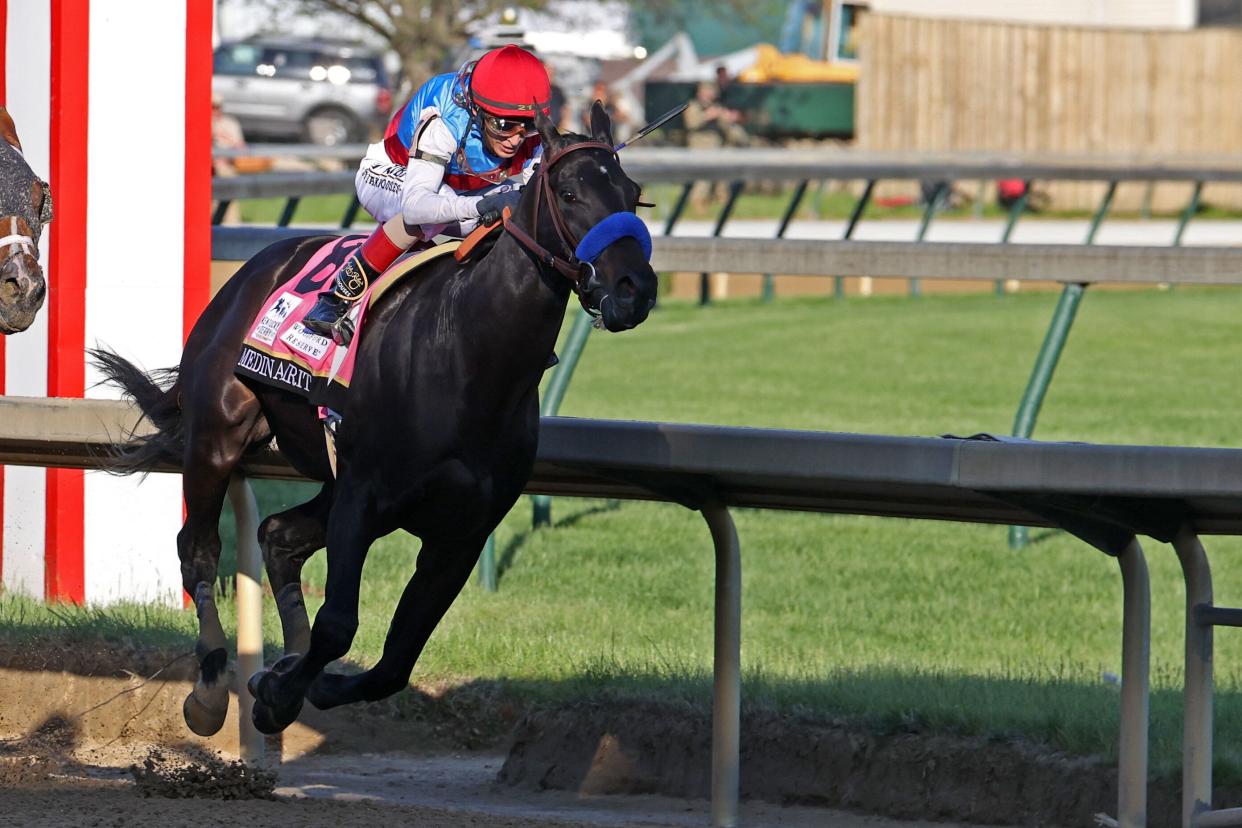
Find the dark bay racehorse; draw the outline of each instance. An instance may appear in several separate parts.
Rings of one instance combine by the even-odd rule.
[[[213,595],[220,549],[217,526],[228,482],[246,452],[275,439],[296,470],[325,484],[313,500],[264,520],[258,532],[285,639],[286,657],[250,680],[256,725],[265,732],[277,732],[295,719],[306,696],[319,708],[385,697],[404,688],[426,641],[467,580],[487,537],[515,502],[532,472],[538,433],[538,385],[559,332],[571,290],[613,332],[641,324],[656,300],[656,280],[640,235],[622,236],[603,250],[592,268],[572,258],[578,240],[606,217],[634,211],[641,191],[619,167],[607,116],[597,102],[591,114],[592,136],[563,135],[541,114],[536,121],[546,154],[504,234],[478,263],[462,265],[445,256],[392,289],[370,310],[337,440],[339,473],[333,481],[317,411],[300,397],[234,376],[243,336],[266,298],[300,269],[326,239],[322,236],[277,243],[252,258],[215,297],[190,333],[179,369],[160,383],[113,353],[96,352],[99,365],[134,398],[160,432],[123,456],[124,471],[138,471],[164,459],[182,464],[187,518],[177,540],[185,588],[194,597],[200,622],[200,679],[185,705],[186,721],[197,734],[213,734],[223,723],[228,699],[227,654]],[[423,539],[415,571],[396,609],[382,657],[371,670],[351,676],[323,673],[324,666],[347,654],[357,628],[361,571],[371,542],[399,527]],[[299,581],[303,563],[327,542],[328,572],[325,601],[310,628]]]
[[[43,228],[52,218],[52,205],[49,185],[34,174],[24,158],[14,124],[7,110],[0,106],[0,334],[7,335],[24,331],[32,324],[44,301],[46,289],[43,273],[38,261],[38,243]]]

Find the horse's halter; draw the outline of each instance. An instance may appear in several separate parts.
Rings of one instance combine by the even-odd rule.
[[[552,191],[550,171],[553,166],[572,152],[588,149],[603,149],[615,156],[614,146],[598,141],[584,141],[568,145],[555,154],[544,158],[535,174],[535,203],[534,216],[538,222],[541,202],[546,200],[558,241],[563,250],[568,251],[568,257],[554,255],[538,243],[533,236],[518,226],[511,216],[504,217],[504,228],[521,245],[536,256],[541,264],[553,268],[571,282],[573,290],[587,311],[593,316],[599,313],[589,307],[588,296],[595,287],[595,269],[592,263],[578,260],[574,254],[577,244],[565,221]]]
[[[25,252],[37,260],[39,255],[38,249],[34,239],[30,235],[21,234],[17,225],[18,217],[11,215],[6,217],[8,221],[8,234],[0,237],[0,249],[8,247],[13,248],[0,261],[0,268],[10,261]],[[51,219],[51,200],[46,183],[40,182],[44,190],[44,196],[39,218],[40,226],[48,223]],[[8,145],[20,155],[20,148]]]
[[[38,252],[31,237],[18,233],[17,217],[9,217],[9,234],[0,238],[0,249],[7,247],[14,247],[0,262],[0,269],[24,252],[26,252],[37,260]]]

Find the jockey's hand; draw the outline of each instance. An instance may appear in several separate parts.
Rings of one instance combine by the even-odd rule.
[[[512,189],[501,192],[496,192],[482,197],[477,204],[481,224],[489,225],[494,223],[502,217],[504,208],[516,209],[517,204],[521,197],[521,191],[517,189]]]

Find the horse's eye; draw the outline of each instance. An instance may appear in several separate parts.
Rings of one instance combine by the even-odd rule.
[[[560,192],[561,198],[568,202],[574,202],[577,200],[576,196],[571,190],[565,189]]]

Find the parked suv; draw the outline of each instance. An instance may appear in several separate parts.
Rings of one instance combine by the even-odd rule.
[[[392,102],[391,86],[380,56],[357,44],[301,40],[252,39],[223,43],[215,50],[213,89],[222,98],[223,110],[239,119],[248,141],[258,138],[302,140],[326,146],[366,140],[386,125]]]

